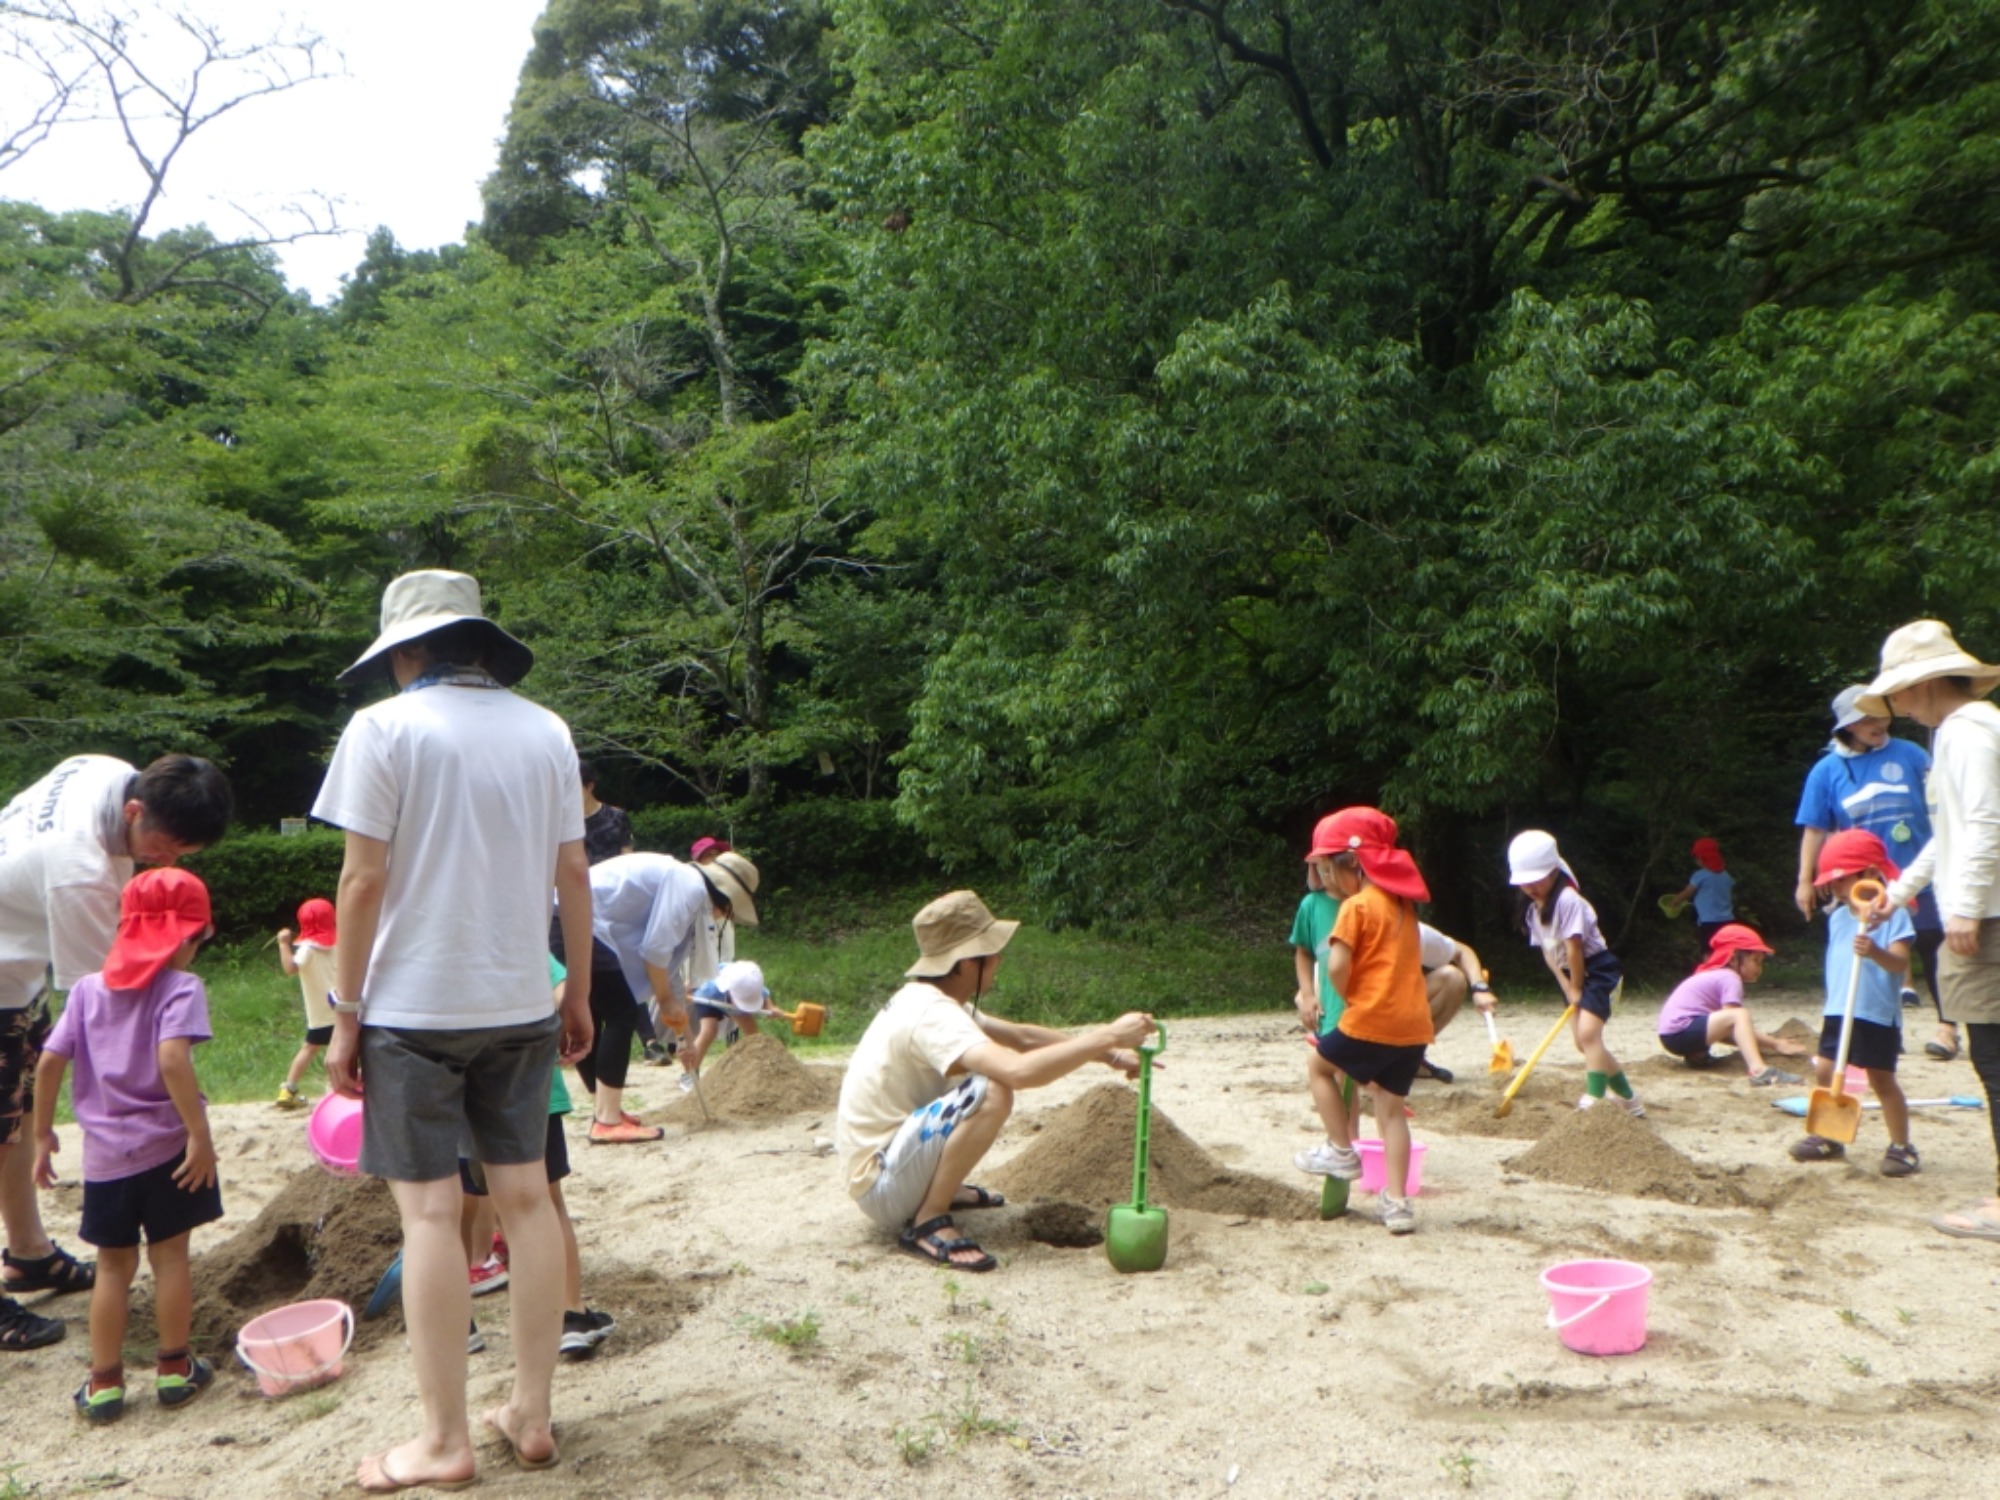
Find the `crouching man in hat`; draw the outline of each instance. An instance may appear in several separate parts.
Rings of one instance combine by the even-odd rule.
[[[966,1182],[1010,1116],[1016,1091],[1047,1085],[1089,1062],[1102,1062],[1133,1078],[1140,1064],[1135,1049],[1154,1029],[1151,1016],[1135,1011],[1075,1035],[980,1014],[977,1002],[991,987],[1004,951],[1020,923],[996,919],[973,891],[951,891],[923,908],[912,921],[921,957],[905,974],[910,980],[873,1019],[847,1067],[839,1102],[835,1139],[850,1194],[871,1220],[897,1233],[901,1251],[967,1273],[993,1270],[999,1262],[956,1228],[952,1211],[1001,1206],[1000,1196]]]

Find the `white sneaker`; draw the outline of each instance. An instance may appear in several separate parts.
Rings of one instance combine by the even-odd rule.
[[[684,1069],[680,1075],[678,1082],[679,1091],[687,1093],[694,1091],[697,1075]]]
[[[1601,1102],[1599,1097],[1586,1094],[1579,1098],[1576,1107],[1579,1111],[1591,1109]]]
[[[1417,1226],[1416,1219],[1412,1206],[1407,1198],[1398,1199],[1383,1193],[1379,1199],[1377,1211],[1381,1223],[1393,1234],[1400,1235],[1414,1232]]]
[[[1362,1168],[1358,1152],[1351,1148],[1341,1148],[1327,1141],[1312,1149],[1295,1154],[1294,1163],[1297,1169],[1310,1174],[1351,1181],[1360,1178]]]
[[[1647,1118],[1646,1108],[1637,1096],[1622,1101],[1629,1115],[1635,1118]]]

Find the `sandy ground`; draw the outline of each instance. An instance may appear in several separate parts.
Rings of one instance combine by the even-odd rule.
[[[1743,1204],[1716,1208],[1545,1183],[1506,1165],[1567,1121],[1582,1072],[1566,1042],[1553,1049],[1504,1128],[1491,1122],[1484,1033],[1461,1020],[1436,1049],[1461,1081],[1417,1086],[1414,1131],[1430,1148],[1416,1236],[1394,1239],[1369,1217],[1370,1197],[1339,1222],[1173,1211],[1169,1265],[1153,1276],[1115,1275],[1100,1250],[1038,1243],[1027,1203],[966,1219],[1005,1264],[987,1277],[935,1271],[894,1253],[843,1198],[834,1162],[813,1149],[832,1130],[830,1109],[700,1127],[663,1074],[639,1070],[637,1098],[671,1126],[658,1147],[576,1148],[571,1191],[591,1299],[621,1321],[597,1359],[560,1368],[556,1398],[563,1462],[552,1474],[523,1474],[484,1450],[481,1490],[574,1496],[793,1495],[1299,1496],[1310,1495],[1730,1496],[1832,1487],[1917,1496],[1972,1493],[2000,1405],[1995,1245],[1940,1237],[1924,1221],[1989,1189],[1995,1165],[1984,1115],[1926,1110],[1916,1121],[1924,1174],[1899,1183],[1877,1175],[1882,1128],[1871,1113],[1849,1164],[1796,1167],[1783,1154],[1802,1129],[1730,1068],[1698,1074],[1664,1058],[1636,1007],[1610,1028],[1651,1109],[1650,1128]],[[67,1403],[85,1368],[85,1298],[39,1299],[72,1323],[65,1344],[0,1360],[0,1479],[8,1495],[323,1496],[345,1488],[360,1455],[412,1427],[413,1382],[393,1317],[326,1390],[273,1403],[233,1370],[204,1401],[171,1416],[142,1399],[117,1428],[85,1429]],[[1155,1107],[1219,1165],[1298,1188],[1290,1154],[1316,1139],[1295,1031],[1277,1015],[1176,1023]],[[1538,1272],[1564,1259],[1602,1255],[1641,1261],[1655,1272],[1648,1346],[1635,1356],[1600,1360],[1566,1351],[1547,1328]],[[244,1104],[216,1110],[230,1220],[197,1236],[197,1251],[225,1243],[308,1166],[299,1118]],[[1098,1068],[1030,1097],[996,1150],[996,1169],[1064,1127],[1063,1108],[1108,1077]],[[470,1362],[474,1403],[500,1400],[510,1366],[504,1293],[475,1304],[492,1345]],[[1912,1096],[1979,1092],[1967,1064],[1930,1062],[1918,1052],[1903,1073]],[[1812,1011],[1804,997],[1762,996],[1764,1025]],[[1508,1027],[1522,1056],[1551,1017],[1536,1011]],[[73,1189],[48,1203],[56,1232],[73,1239]],[[766,1335],[811,1318],[818,1334],[790,1348]]]

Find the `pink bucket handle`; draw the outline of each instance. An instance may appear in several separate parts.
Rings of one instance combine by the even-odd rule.
[[[1617,1294],[1615,1290],[1603,1294],[1594,1302],[1581,1310],[1564,1319],[1558,1320],[1552,1306],[1547,1313],[1547,1325],[1551,1330],[1560,1331],[1594,1314],[1603,1308]]]
[[[331,1359],[307,1371],[290,1371],[268,1370],[250,1357],[239,1334],[236,1352],[238,1357],[253,1373],[286,1383],[296,1385],[329,1373],[339,1367],[350,1346],[355,1330],[355,1317],[351,1307],[342,1302],[340,1315],[345,1324],[345,1332],[340,1349]]]

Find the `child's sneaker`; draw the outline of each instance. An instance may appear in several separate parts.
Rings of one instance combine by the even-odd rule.
[[[1639,1098],[1635,1096],[1621,1100],[1628,1114],[1635,1118],[1643,1119],[1647,1117],[1647,1110]]]
[[[1799,1084],[1803,1081],[1801,1077],[1767,1065],[1763,1070],[1749,1076],[1748,1082],[1753,1087],[1790,1086]]]
[[[1351,1181],[1358,1179],[1361,1174],[1361,1162],[1357,1151],[1351,1148],[1341,1148],[1328,1141],[1309,1150],[1296,1153],[1294,1159],[1295,1168],[1305,1173]]]
[[[186,1374],[161,1374],[156,1376],[156,1395],[160,1405],[169,1408],[178,1408],[193,1402],[214,1382],[213,1367],[197,1355],[188,1360],[189,1368]]]
[[[674,1049],[668,1044],[658,1039],[644,1043],[643,1055],[645,1063],[653,1066],[664,1067],[674,1061]]]
[[[607,1313],[586,1309],[580,1312],[566,1310],[563,1315],[563,1329],[558,1352],[565,1358],[580,1359],[590,1357],[616,1327],[615,1322]]]
[[[1921,1170],[1919,1154],[1913,1146],[1892,1144],[1886,1151],[1881,1164],[1881,1172],[1885,1177],[1900,1178],[1915,1175]]]
[[[477,1297],[497,1291],[507,1286],[509,1281],[509,1270],[496,1255],[490,1254],[485,1260],[468,1268],[468,1275],[472,1296]]]
[[[503,1234],[496,1231],[493,1235],[491,1241],[491,1257],[497,1259],[503,1267],[510,1266],[508,1246]]]
[[[1839,1160],[1845,1157],[1845,1145],[1816,1135],[1807,1134],[1789,1148],[1789,1154],[1793,1160],[1804,1162]]]
[[[125,1412],[124,1390],[122,1386],[108,1387],[93,1394],[90,1381],[88,1377],[74,1394],[73,1401],[78,1414],[87,1422],[100,1425],[113,1423],[121,1419]]]
[[[1901,1005],[1905,1009],[1917,1009],[1921,1003],[1918,994],[1913,988],[1905,987],[1900,992]]]
[[[681,1092],[686,1093],[694,1091],[697,1076],[692,1072],[684,1069],[681,1073],[678,1082],[678,1086]]]
[[[1379,1199],[1377,1212],[1381,1223],[1393,1234],[1400,1235],[1414,1232],[1417,1226],[1414,1212],[1408,1198],[1396,1198],[1383,1193]]]
[[[1600,1096],[1585,1094],[1579,1098],[1576,1107],[1579,1112],[1591,1109],[1602,1101]]]
[[[276,1096],[275,1103],[278,1108],[290,1110],[305,1108],[306,1102],[297,1087],[289,1081],[281,1084]]]

